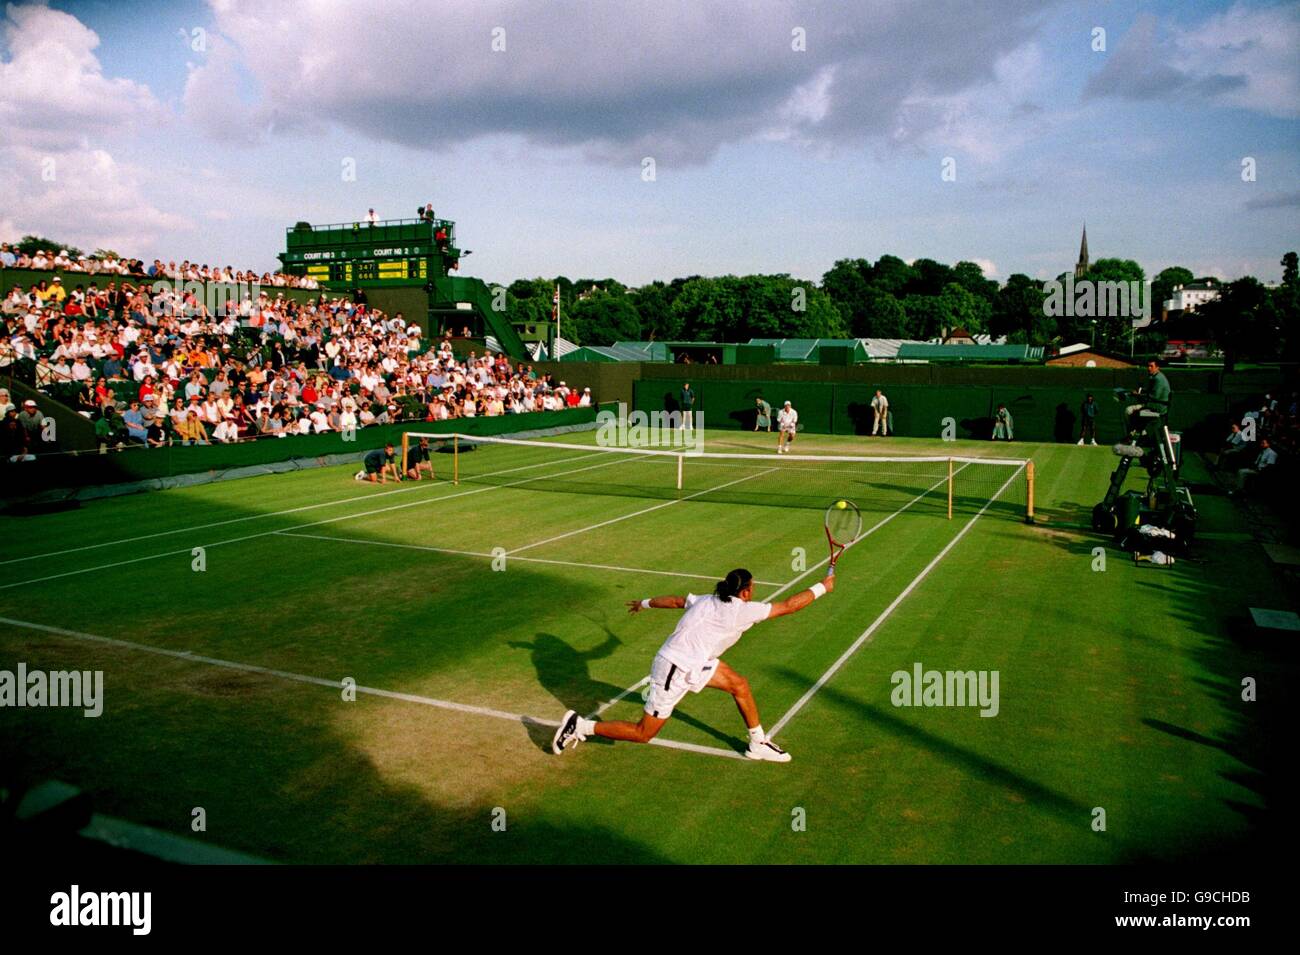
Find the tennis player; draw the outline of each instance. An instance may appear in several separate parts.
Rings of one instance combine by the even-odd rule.
[[[592,734],[610,739],[646,743],[655,737],[687,692],[699,692],[707,686],[732,694],[748,729],[749,743],[745,755],[751,759],[788,763],[791,757],[766,736],[747,680],[719,658],[754,624],[796,612],[834,589],[833,575],[783,601],[773,603],[753,601],[753,578],[748,570],[735,569],[716,585],[714,595],[661,596],[628,603],[630,614],[647,608],[686,610],[652,662],[649,689],[640,721],[592,721],[571,710],[566,712],[553,739],[552,751],[559,755],[570,742],[579,743]]]
[[[792,407],[792,403],[787,400],[777,415],[777,420],[779,433],[778,444],[778,453],[787,453],[789,444],[793,442],[797,433],[798,412]]]

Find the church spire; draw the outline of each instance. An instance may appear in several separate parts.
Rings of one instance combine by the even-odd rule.
[[[1086,228],[1086,221],[1083,227],[1082,239],[1079,258],[1075,268],[1075,277],[1080,278],[1086,274],[1089,268],[1089,259]]]

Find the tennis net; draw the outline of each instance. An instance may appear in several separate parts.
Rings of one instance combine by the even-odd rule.
[[[411,452],[423,437],[434,452],[448,452],[450,460],[433,455],[438,475],[458,483],[485,484],[524,490],[624,496],[763,506],[825,508],[830,501],[849,498],[863,511],[894,512],[903,507],[952,515],[985,511],[1033,520],[1033,464],[1032,460],[973,456],[910,456],[743,453],[685,453],[669,450],[610,447],[554,441],[413,432],[403,433],[402,449],[404,470]]]

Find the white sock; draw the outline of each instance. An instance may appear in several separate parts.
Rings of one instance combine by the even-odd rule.
[[[595,731],[596,721],[587,718],[579,717],[577,721],[576,731],[579,736],[587,736],[594,735]]]
[[[761,742],[766,739],[766,735],[762,726],[759,725],[755,727],[749,728],[748,731],[751,742]]]

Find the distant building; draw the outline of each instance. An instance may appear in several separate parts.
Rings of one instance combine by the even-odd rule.
[[[1167,316],[1175,313],[1195,311],[1197,307],[1219,298],[1220,294],[1219,283],[1213,279],[1207,279],[1173,287],[1171,297],[1163,302],[1163,309]]]
[[[1082,278],[1089,271],[1089,257],[1086,230],[1086,222],[1083,229],[1079,258],[1075,266],[1074,275],[1076,279]]]
[[[1088,345],[1081,343],[1060,348],[1057,354],[1046,361],[1049,366],[1112,368],[1113,369],[1134,367],[1133,363],[1095,351]]]
[[[963,327],[958,326],[943,335],[941,343],[947,345],[972,345],[976,344],[975,338]]]

